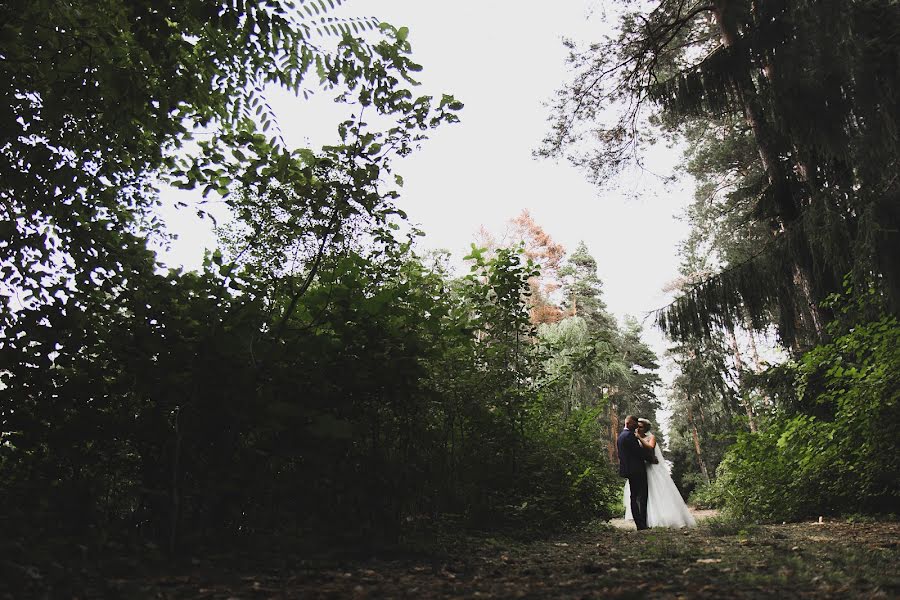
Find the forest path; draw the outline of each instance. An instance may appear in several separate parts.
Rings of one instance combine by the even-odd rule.
[[[690,511],[698,523],[701,523],[707,519],[718,516],[719,511],[712,509],[700,509],[690,508]],[[609,521],[610,525],[619,529],[636,531],[636,529],[633,521],[630,521],[623,518],[616,518]]]
[[[153,598],[525,598],[748,598],[771,597],[826,598],[900,598],[900,573],[898,567],[899,522],[861,523],[831,522],[743,527],[712,519],[692,530],[651,530],[640,533],[607,526],[591,533],[570,534],[547,540],[520,542],[489,537],[472,538],[441,553],[441,557],[405,557],[304,561],[273,553],[235,561],[235,556],[199,559],[184,573],[138,579],[105,580],[102,597]]]

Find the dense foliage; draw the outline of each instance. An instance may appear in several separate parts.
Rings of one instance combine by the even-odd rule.
[[[456,121],[459,101],[414,96],[408,31],[367,19],[331,17],[332,1],[221,2],[189,0],[170,3],[110,1],[101,3],[11,2],[0,7],[0,75],[3,92],[0,187],[4,233],[0,248],[3,308],[0,323],[0,508],[5,550],[18,549],[19,558],[1,564],[3,576],[27,580],[42,548],[57,546],[56,559],[71,553],[72,539],[90,550],[122,544],[177,552],[210,544],[280,534],[303,540],[397,539],[406,523],[445,518],[478,526],[557,527],[610,516],[621,489],[608,449],[618,427],[617,412],[633,409],[654,418],[656,360],[633,323],[620,331],[602,304],[594,260],[583,247],[573,254],[566,304],[549,296],[541,300],[555,318],[536,329],[533,295],[540,265],[517,243],[471,251],[469,275],[455,276],[440,256],[421,256],[413,244],[418,232],[401,235],[403,214],[394,204],[402,184],[390,161],[415,150],[430,128]],[[158,208],[162,182],[221,198],[231,215],[217,230],[219,242],[196,272],[166,268],[152,250],[168,239]],[[264,96],[265,86],[282,86],[303,97],[314,87],[334,95],[348,107],[338,144],[318,149],[285,147]],[[204,200],[183,208],[204,214]],[[554,261],[563,260],[562,246],[553,245]]]
[[[668,354],[679,371],[671,388],[672,423],[670,457],[675,458],[675,481],[705,504],[724,504],[748,516],[777,520],[852,511],[882,512],[889,509],[900,485],[894,464],[896,428],[896,357],[889,346],[897,335],[900,272],[895,258],[900,247],[897,128],[900,46],[896,35],[900,14],[896,1],[860,0],[841,2],[660,1],[620,3],[618,35],[580,50],[572,44],[573,79],[559,94],[544,153],[569,158],[602,183],[643,158],[642,148],[662,137],[684,143],[684,170],[698,181],[697,194],[685,214],[693,229],[681,248],[681,277],[672,286],[677,299],[657,312],[657,322],[675,343]],[[842,312],[829,297],[847,293],[856,309]],[[774,337],[781,352],[765,348]]]
[[[866,320],[856,317],[851,328],[837,321],[830,325],[831,341],[815,348],[787,367],[796,379],[796,396],[780,405],[759,434],[741,433],[720,464],[715,489],[725,507],[735,512],[763,519],[795,519],[825,515],[894,512],[900,497],[900,448],[898,442],[900,427],[900,332],[896,317],[882,316]]]
[[[900,276],[891,257],[898,253],[898,208],[897,155],[898,70],[900,47],[893,33],[900,22],[900,11],[891,0],[861,0],[831,4],[818,2],[758,3],[742,0],[703,2],[663,0],[647,6],[627,2],[618,37],[574,55],[576,78],[559,96],[552,135],[547,138],[545,152],[567,155],[602,179],[629,162],[639,148],[661,132],[693,135],[694,173],[708,186],[705,201],[725,219],[731,218],[732,234],[753,248],[749,256],[723,255],[730,262],[710,265],[716,272],[698,277],[673,304],[658,314],[658,324],[678,339],[747,323],[757,330],[774,321],[784,342],[809,346],[822,334],[829,315],[819,304],[827,294],[839,291],[844,274],[852,271],[854,284],[864,289],[868,272],[877,272],[893,311],[900,307]],[[604,109],[611,100],[623,107],[611,124]],[[586,145],[573,142],[587,138],[600,142]]]

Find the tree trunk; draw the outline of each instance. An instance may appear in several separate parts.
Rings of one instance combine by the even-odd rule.
[[[790,181],[779,156],[786,153],[784,148],[780,148],[773,130],[765,116],[756,88],[749,71],[738,68],[734,84],[742,105],[746,121],[752,129],[761,161],[765,171],[771,192],[775,201],[778,223],[773,228],[773,233],[785,235],[785,229],[800,219],[800,207],[793,197],[790,188]],[[794,258],[795,268],[800,280],[800,289],[813,315],[812,323],[817,337],[821,337],[823,317],[812,293],[813,272],[807,261]],[[740,39],[733,22],[728,17],[728,12],[732,4],[732,0],[716,0],[714,13],[723,46],[727,48],[736,48]]]
[[[739,387],[738,392],[741,404],[747,414],[750,430],[753,434],[757,432],[757,427],[752,407],[743,390],[743,362],[740,350],[733,327],[729,327],[728,332],[734,356],[735,366],[738,376],[738,381]]]
[[[802,301],[805,301],[806,305],[801,307],[801,314],[808,317],[817,338],[821,338],[824,331],[824,318],[817,306],[813,301],[811,287],[809,278],[799,264],[794,264],[794,271],[795,280],[802,293]]]
[[[699,412],[701,425],[704,427],[706,426],[705,418],[705,414],[704,412],[702,403],[698,403],[697,407]]]
[[[749,335],[751,357],[753,361],[753,367],[754,373],[759,373],[763,371],[758,351],[755,333],[748,323],[745,325]]]
[[[703,459],[700,443],[698,430],[693,417],[693,411],[689,407],[688,412],[688,419],[691,426],[695,452],[697,457],[699,467],[706,483],[709,484],[710,480],[709,474],[704,460]]]
[[[169,554],[174,555],[177,545],[179,523],[181,516],[180,504],[181,500],[180,489],[179,483],[180,479],[182,440],[183,438],[182,429],[179,422],[180,418],[180,407],[176,409],[174,417],[174,438],[173,459],[171,475],[171,518],[168,545]]]
[[[618,464],[617,443],[620,422],[618,417],[616,405],[611,401],[609,405],[610,423],[610,436],[608,440],[608,449],[610,464]]]

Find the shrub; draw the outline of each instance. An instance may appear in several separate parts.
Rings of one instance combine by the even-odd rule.
[[[834,339],[809,351],[797,365],[799,398],[797,408],[782,410],[764,432],[740,434],[717,470],[727,509],[734,513],[767,520],[792,520],[820,515],[859,512],[871,514],[888,512],[897,502],[900,477],[900,416],[897,409],[900,396],[900,328],[895,317],[882,317],[850,328]]]
[[[715,509],[722,508],[725,503],[724,493],[717,480],[707,484],[705,482],[696,486],[690,495],[688,502],[691,506],[700,509]]]

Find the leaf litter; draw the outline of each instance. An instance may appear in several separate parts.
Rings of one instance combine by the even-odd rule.
[[[536,540],[469,534],[429,551],[374,553],[368,556],[315,558],[261,552],[249,557],[230,554],[192,558],[179,567],[160,565],[157,575],[104,577],[99,566],[81,590],[66,590],[82,598],[105,597],[173,599],[201,598],[216,599],[460,598],[755,598],[885,598],[900,597],[900,577],[897,570],[900,522],[830,523],[721,527],[709,523],[692,530],[652,530],[641,532],[608,526]]]

